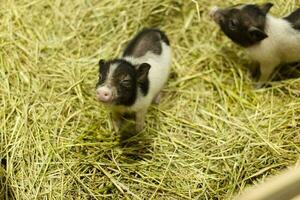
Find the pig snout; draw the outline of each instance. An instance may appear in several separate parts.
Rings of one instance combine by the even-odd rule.
[[[221,10],[219,7],[215,6],[211,8],[209,14],[209,15],[216,23],[220,23],[222,17]]]
[[[111,102],[113,99],[113,97],[111,89],[110,89],[107,87],[100,87],[98,88],[97,88],[96,92],[96,96],[99,101],[107,103],[107,102]]]

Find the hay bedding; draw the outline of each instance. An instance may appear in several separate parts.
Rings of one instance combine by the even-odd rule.
[[[167,0],[132,1],[88,0],[65,1],[57,0],[50,1],[42,0],[3,0],[0,5],[0,119],[1,199],[102,199],[106,197],[112,199],[231,199],[235,193],[249,185],[260,181],[270,174],[276,174],[282,169],[297,162],[300,150],[299,125],[300,116],[299,79],[291,79],[274,82],[272,87],[256,91],[252,89],[251,82],[246,67],[252,64],[243,51],[229,41],[209,18],[207,12],[211,5],[230,5],[244,1],[225,1],[211,0],[191,1]],[[94,91],[97,75],[97,61],[101,58],[110,58],[119,55],[126,41],[144,26],[161,28],[169,35],[174,51],[172,74],[164,92],[161,104],[157,106],[152,106],[147,116],[147,125],[146,130],[124,141],[119,134],[113,133],[108,117],[108,110],[95,100]],[[272,12],[282,16],[300,5],[297,0],[278,0]]]

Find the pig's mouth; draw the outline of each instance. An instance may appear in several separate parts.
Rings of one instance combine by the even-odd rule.
[[[101,103],[109,105],[113,104],[115,102],[112,100],[108,100],[104,101],[100,99],[97,97],[96,96],[96,100]]]
[[[96,100],[101,103],[109,105],[110,104],[114,104],[115,100],[114,98],[109,99],[105,99],[105,100],[97,95],[96,96]]]

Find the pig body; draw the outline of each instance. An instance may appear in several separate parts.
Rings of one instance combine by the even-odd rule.
[[[290,22],[285,19],[276,18],[270,15],[266,15],[266,25],[265,30],[268,37],[256,45],[251,46],[246,49],[249,54],[251,58],[260,63],[260,70],[261,74],[259,80],[259,86],[267,82],[276,67],[281,64],[295,62],[300,60],[300,31],[294,28]]]
[[[172,54],[168,39],[162,31],[155,29],[145,29],[132,39],[125,49],[121,58],[108,61],[101,60],[99,63],[100,67],[99,74],[100,74],[99,81],[97,85],[97,99],[110,105],[112,109],[112,119],[115,130],[118,131],[122,123],[122,115],[129,113],[135,113],[136,123],[136,131],[138,132],[142,130],[144,126],[145,116],[148,108],[152,102],[158,103],[160,97],[160,93],[168,78],[170,71],[171,60]]]
[[[136,99],[135,103],[131,106],[127,108],[127,109],[135,112],[149,106],[154,99],[153,98],[158,96],[161,90],[165,84],[168,78],[170,72],[171,56],[171,50],[169,46],[165,43],[163,42],[161,43],[162,47],[162,52],[159,56],[151,52],[149,52],[145,55],[137,58],[128,56],[124,57],[124,59],[133,64],[138,65],[142,63],[148,63],[151,67],[149,71],[148,78],[149,80],[148,91],[146,95],[142,92],[139,92]]]
[[[244,47],[252,59],[259,62],[260,66],[260,76],[258,80],[257,87],[260,87],[268,81],[277,66],[284,63],[288,63],[298,61],[300,61],[300,8],[286,17],[282,18],[277,18],[267,13],[274,4],[268,3],[262,5],[250,4],[240,5],[225,9],[214,8],[211,13],[214,19],[220,26],[223,32],[234,42]]]

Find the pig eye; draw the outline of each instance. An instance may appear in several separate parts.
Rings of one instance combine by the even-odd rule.
[[[120,84],[125,87],[129,87],[131,83],[129,79],[125,79],[121,81]]]
[[[234,19],[230,19],[232,20],[229,20],[228,25],[230,30],[236,30],[238,25],[238,21]]]

